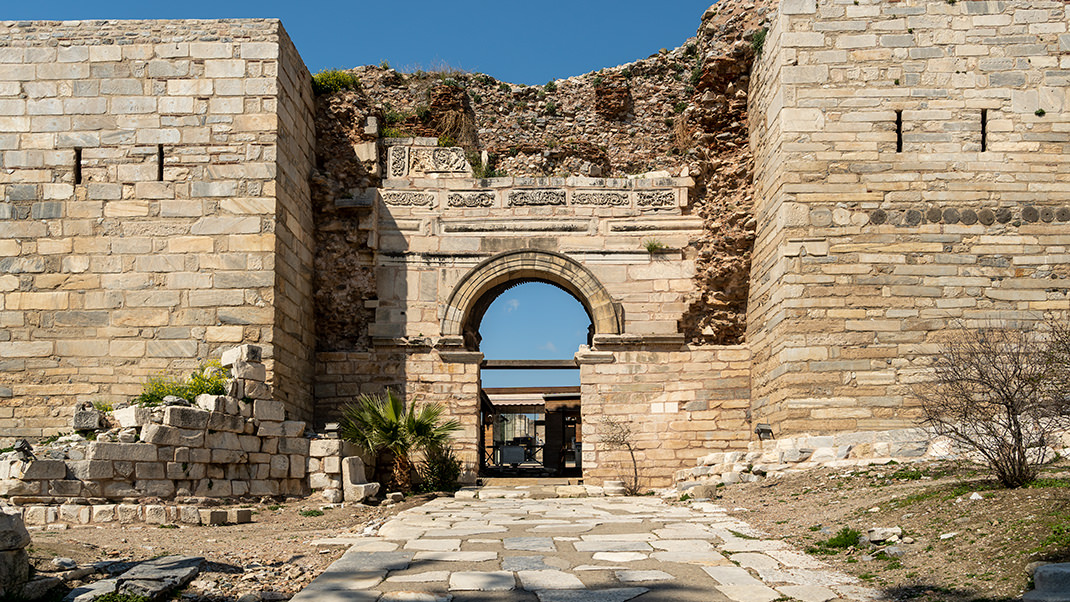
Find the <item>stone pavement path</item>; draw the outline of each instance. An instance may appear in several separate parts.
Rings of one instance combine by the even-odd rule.
[[[381,527],[377,537],[340,538],[315,543],[352,546],[307,588],[292,598],[292,602],[463,602],[467,601],[596,602],[692,602],[727,601],[742,602],[860,600],[877,600],[876,592],[861,586],[854,578],[831,570],[813,558],[790,548],[786,542],[764,539],[747,524],[728,516],[724,509],[708,502],[674,506],[652,497],[525,499],[523,491],[501,492],[499,497],[484,489],[479,496],[497,499],[440,498],[400,513]]]

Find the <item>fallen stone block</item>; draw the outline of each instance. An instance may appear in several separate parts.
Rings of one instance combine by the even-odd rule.
[[[210,412],[226,412],[227,406],[227,399],[225,396],[206,394],[202,394],[197,396],[195,403],[198,408]]]
[[[266,380],[266,369],[264,365],[260,363],[255,363],[240,361],[236,361],[232,366],[231,373],[234,378],[250,381],[263,382]]]
[[[285,407],[282,402],[266,399],[261,399],[257,398],[253,405],[253,417],[259,420],[281,422],[285,420]]]
[[[101,412],[94,410],[78,410],[74,412],[72,419],[72,428],[77,431],[86,430],[95,430],[101,427]]]
[[[243,524],[252,522],[252,509],[227,509],[227,522],[234,524]]]
[[[120,427],[125,428],[132,428],[141,427],[149,423],[153,420],[154,411],[148,408],[134,406],[120,409],[112,411],[112,418],[117,421]]]
[[[179,556],[167,556],[143,562],[118,576],[118,592],[135,596],[143,596],[151,600],[161,599],[168,593],[186,585],[198,574],[205,564],[205,559],[201,557]]]
[[[240,346],[224,351],[221,357],[221,364],[225,367],[232,366],[239,361],[243,362],[258,363],[262,361],[262,348],[254,345],[240,345]]]
[[[221,411],[212,411],[209,416],[207,424],[207,428],[211,430],[238,433],[244,432],[245,428],[245,419],[238,415],[227,414]]]
[[[31,540],[30,536],[24,525],[22,517],[16,514],[12,514],[0,513],[0,551],[20,550],[29,545]]]
[[[22,465],[21,470],[13,477],[25,480],[35,480],[64,479],[66,476],[66,464],[61,460],[33,460]]]
[[[191,429],[196,430],[206,428],[208,421],[209,415],[208,411],[198,408],[173,406],[164,408],[163,423],[168,426],[185,429]]]
[[[1024,594],[1022,602],[1070,602],[1070,563],[1054,563],[1040,566],[1036,568],[1033,574],[1035,589]]]
[[[226,524],[228,521],[227,511],[222,509],[202,509],[198,512],[200,513],[201,524],[208,525],[219,525]]]
[[[88,447],[86,458],[90,460],[110,460],[135,461],[157,461],[157,445],[146,443],[123,443],[91,442]]]
[[[201,447],[205,443],[203,430],[196,430],[156,424],[150,424],[143,427],[141,434],[141,440],[154,446],[193,447]],[[176,408],[180,410],[189,408]]]

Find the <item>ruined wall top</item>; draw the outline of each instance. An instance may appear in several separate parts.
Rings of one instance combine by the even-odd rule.
[[[4,52],[6,48],[154,44],[239,42],[246,41],[276,42],[282,27],[279,19],[228,19],[210,20],[184,19],[180,20],[83,20],[61,21],[0,21],[0,52]]]

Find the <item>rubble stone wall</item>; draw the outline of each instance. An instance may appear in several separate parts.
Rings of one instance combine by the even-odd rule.
[[[306,187],[311,144],[308,75],[277,20],[219,21],[0,22],[0,162],[0,398],[0,445],[19,437],[38,437],[63,431],[77,401],[120,401],[138,393],[144,379],[159,372],[184,373],[224,347],[246,341],[264,346],[270,377],[278,370],[278,394],[299,416],[310,417],[311,352],[299,346],[312,339],[308,308],[311,231]]]
[[[1035,0],[944,2],[935,0],[873,1],[843,4],[822,0],[785,0],[774,19],[751,82],[752,144],[755,150],[757,238],[754,249],[747,339],[754,353],[752,409],[756,421],[771,422],[778,435],[896,429],[913,425],[918,416],[913,386],[926,380],[939,337],[957,325],[1025,324],[1070,308],[1070,257],[1067,253],[1070,185],[1066,133],[1070,127],[1067,65],[1069,7],[1062,2]]]

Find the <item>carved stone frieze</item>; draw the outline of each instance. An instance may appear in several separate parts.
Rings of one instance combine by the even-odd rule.
[[[509,193],[509,206],[535,206],[564,205],[566,197],[565,191],[560,189],[541,189],[537,190],[514,190]]]
[[[408,148],[401,146],[394,146],[389,148],[388,155],[388,177],[393,178],[399,178],[408,175]]]
[[[641,207],[650,207],[654,208],[667,207],[673,207],[676,203],[675,193],[671,190],[653,190],[649,191],[639,191],[637,194],[637,204]]]
[[[382,191],[381,193],[384,203],[389,206],[414,206],[419,207],[430,206],[434,204],[434,193],[411,191]]]
[[[573,196],[573,205],[580,205],[609,206],[624,206],[628,205],[628,197],[627,193],[621,192],[576,192]]]
[[[410,150],[410,173],[416,173],[468,173],[468,165],[462,148],[456,147],[434,147],[432,148],[414,148]]]
[[[479,207],[490,207],[493,205],[495,196],[490,192],[478,191],[480,192],[453,192],[448,195],[447,200],[448,207],[472,208]]]

